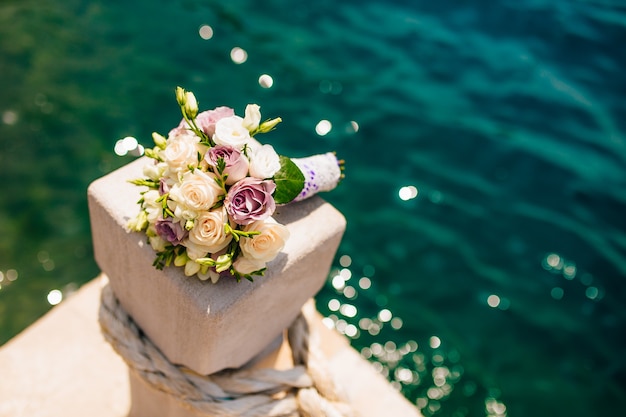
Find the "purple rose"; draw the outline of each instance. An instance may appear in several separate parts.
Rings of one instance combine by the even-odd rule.
[[[231,108],[222,106],[214,109],[199,113],[196,117],[196,125],[211,139],[215,131],[215,125],[221,118],[234,116],[234,110]],[[180,123],[179,126],[173,129],[169,133],[170,136],[174,136],[178,134],[184,133],[188,126],[187,122],[183,119]]]
[[[173,222],[170,217],[163,219],[158,219],[155,224],[155,228],[158,235],[163,239],[167,241],[176,246],[180,244],[188,235],[188,231],[183,228],[181,224],[177,222]]]
[[[272,194],[276,187],[275,183],[270,180],[263,180],[251,177],[246,177],[232,186],[226,196],[224,204],[229,215],[237,224],[244,225],[250,224],[254,221],[264,219],[272,215],[276,206]]]
[[[216,167],[219,159],[222,158],[225,163],[225,167],[224,172],[227,176],[225,183],[231,185],[246,177],[248,173],[249,163],[248,159],[240,151],[233,147],[228,145],[218,145],[211,148],[206,154],[205,159],[210,166]]]

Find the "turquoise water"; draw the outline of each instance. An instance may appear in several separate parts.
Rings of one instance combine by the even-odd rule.
[[[144,1],[4,0],[0,5],[0,176],[3,186],[0,202],[0,344],[5,342],[58,302],[59,291],[65,297],[99,272],[92,255],[85,189],[91,181],[134,159],[114,154],[116,141],[130,135],[148,146],[152,130],[166,132],[180,121],[172,90],[178,84],[195,92],[203,109],[228,104],[241,113],[248,102],[260,103],[264,116],[284,118],[278,130],[265,138],[284,154],[296,157],[335,149],[347,162],[347,177],[337,190],[324,196],[345,214],[349,224],[326,288],[318,297],[319,310],[427,416],[604,416],[626,407],[626,285],[626,79],[625,75],[626,8],[618,1],[453,1],[289,2]],[[230,57],[235,46],[246,52],[244,63]],[[266,74],[274,81],[270,89],[260,85],[259,77]],[[325,135],[315,133],[319,122],[332,129]]]

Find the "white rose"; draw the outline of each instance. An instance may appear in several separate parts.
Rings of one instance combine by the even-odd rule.
[[[167,140],[167,146],[160,154],[167,166],[174,172],[179,172],[191,165],[197,164],[198,160],[197,152],[198,153],[199,138],[194,135],[188,134],[183,134],[171,137]]]
[[[183,175],[179,184],[174,185],[171,189],[169,194],[172,199],[177,202],[184,205],[191,210],[200,211],[210,210],[215,204],[220,196],[224,193],[223,189],[216,183],[216,177],[213,173],[197,170],[187,172]]]
[[[228,222],[228,216],[223,205],[221,208],[207,212],[203,212],[195,219],[193,228],[189,232],[188,240],[192,245],[188,246],[188,255],[190,246],[197,251],[205,251],[212,254],[224,249],[228,245],[232,239],[232,235],[225,232],[224,228],[224,224]],[[198,246],[195,247],[191,246],[194,244]]]
[[[239,243],[243,255],[248,259],[263,262],[268,262],[274,259],[279,252],[283,249],[286,241],[289,237],[289,232],[286,227],[271,220],[259,220],[246,225],[243,231],[256,231],[261,233],[250,237],[242,237]]]
[[[241,150],[251,139],[249,132],[243,125],[243,119],[238,116],[231,116],[220,119],[215,125],[215,132],[213,136],[214,142],[218,145],[229,145]]]
[[[239,256],[233,264],[233,268],[241,274],[250,274],[253,272],[258,271],[266,267],[265,262],[253,259],[248,258],[244,256]]]
[[[260,107],[256,104],[247,104],[245,111],[245,116],[243,120],[243,126],[250,131],[256,130],[259,126],[261,118]]]
[[[257,145],[252,147],[249,157],[250,157],[250,165],[249,170],[250,176],[261,179],[272,178],[281,168],[279,156],[271,145],[266,144],[261,146]]]

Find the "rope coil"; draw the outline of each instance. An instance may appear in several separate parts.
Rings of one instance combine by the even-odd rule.
[[[186,408],[208,416],[221,417],[356,417],[353,410],[343,399],[323,363],[322,355],[317,346],[317,335],[310,332],[311,327],[301,313],[288,328],[288,339],[292,352],[294,367],[288,370],[256,369],[225,370],[209,375],[200,375],[185,367],[172,364],[140,329],[119,303],[109,284],[102,289],[99,316],[100,327],[105,338],[134,372],[155,389],[170,395]]]

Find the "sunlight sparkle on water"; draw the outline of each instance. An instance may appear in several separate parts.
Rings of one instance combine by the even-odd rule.
[[[272,87],[274,82],[273,78],[269,75],[267,74],[263,74],[259,77],[258,81],[259,85],[263,88],[268,89]]]
[[[499,297],[496,295],[493,294],[488,297],[487,302],[490,307],[495,308],[499,306],[500,302],[500,297]]]
[[[556,270],[560,271],[562,269],[563,265],[563,261],[561,257],[557,254],[555,253],[549,253],[545,258],[542,263],[542,266],[547,270]]]
[[[199,34],[202,39],[207,40],[211,39],[212,38],[214,33],[212,27],[208,25],[202,25],[199,29]]]
[[[237,64],[241,64],[245,62],[246,62],[248,56],[247,52],[243,49],[239,47],[233,47],[230,53],[230,57],[233,62]]]
[[[11,282],[17,280],[18,276],[18,274],[17,270],[13,269],[10,269],[6,271],[5,276],[7,280]]]
[[[327,317],[326,317],[322,319],[322,321],[323,325],[329,329],[333,329],[334,327],[334,322],[331,318]]]
[[[357,314],[357,309],[354,305],[348,304],[344,304],[340,306],[340,311],[344,316],[352,318],[356,316]]]
[[[344,268],[340,271],[340,273],[341,277],[346,281],[347,281],[352,277],[352,273],[350,269]]]
[[[595,300],[597,297],[598,299],[599,292],[598,288],[594,287],[588,287],[585,292],[585,295],[590,299]]]
[[[363,277],[359,279],[359,287],[362,289],[366,290],[370,288],[371,286],[371,281],[370,279],[366,277]]]
[[[345,286],[345,282],[344,278],[340,275],[337,275],[332,278],[331,285],[337,290],[343,290],[343,289]]]
[[[343,294],[346,298],[351,299],[355,298],[357,294],[355,288],[351,286],[346,286],[343,290]]]
[[[554,287],[551,291],[551,297],[556,300],[560,300],[562,299],[564,295],[564,291],[562,288],[558,287]]]
[[[54,289],[49,292],[47,296],[47,300],[49,304],[54,306],[55,305],[59,304],[62,300],[63,299],[63,295],[61,291],[57,289]]]
[[[342,267],[347,268],[351,265],[352,260],[350,256],[348,255],[342,255],[339,259],[339,263]]]
[[[378,315],[378,319],[383,323],[388,322],[392,319],[392,315],[391,311],[387,309],[382,309],[384,310],[379,311]]]
[[[435,349],[440,347],[441,343],[441,342],[440,338],[436,336],[432,336],[429,340],[429,344],[431,348]]]
[[[144,151],[144,147],[138,143],[137,139],[129,136],[124,138],[117,141],[114,148],[114,152],[119,156],[124,156],[128,154],[135,156],[139,156],[143,155]]]
[[[406,201],[416,198],[418,194],[418,191],[416,187],[411,185],[412,186],[405,186],[401,187],[398,193],[401,200]]]
[[[330,121],[326,120],[320,120],[316,126],[315,130],[318,135],[323,136],[327,135],[332,129],[332,125]]]
[[[18,120],[18,116],[16,112],[11,110],[7,110],[2,113],[2,122],[7,125],[14,125]]]

